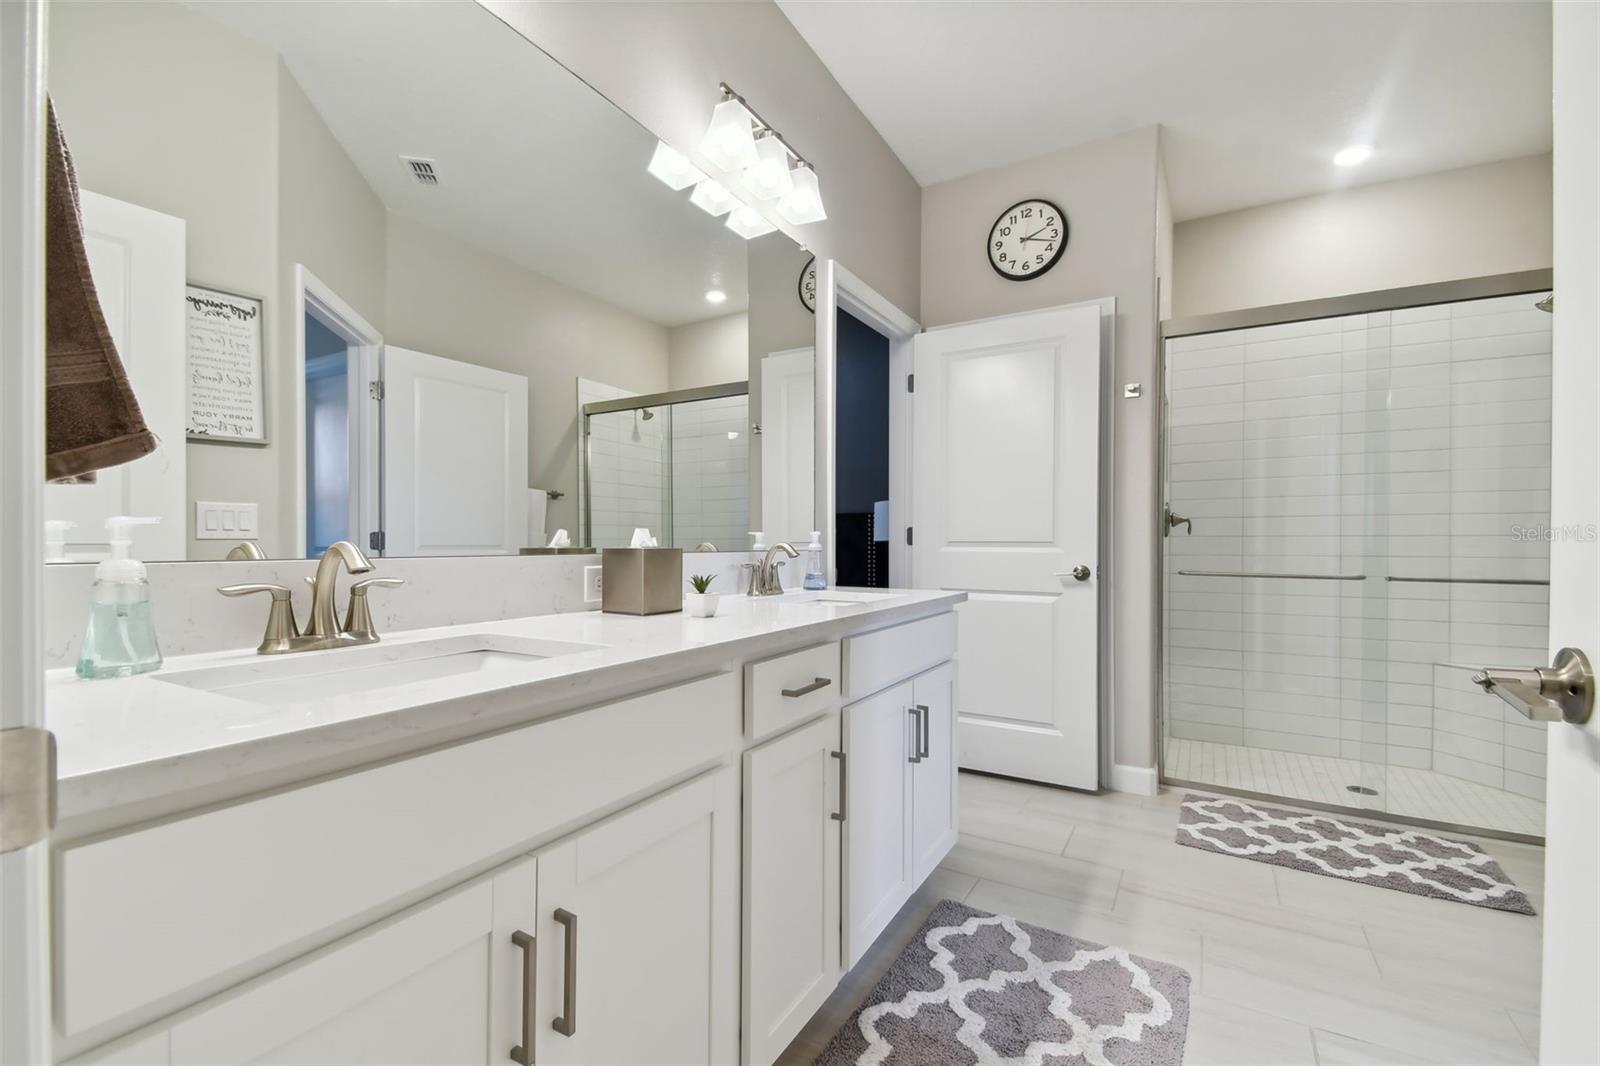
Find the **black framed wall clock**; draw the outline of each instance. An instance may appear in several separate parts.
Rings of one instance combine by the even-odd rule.
[[[989,234],[987,253],[990,264],[997,274],[1010,281],[1030,280],[1047,272],[1059,261],[1066,247],[1069,231],[1066,215],[1055,203],[1039,198],[1028,198],[1008,207],[997,218]]]
[[[817,292],[817,272],[815,256],[809,259],[800,272],[797,285],[798,298],[804,307],[815,315]]]

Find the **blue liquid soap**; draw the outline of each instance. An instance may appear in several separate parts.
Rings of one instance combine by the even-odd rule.
[[[159,519],[118,516],[106,519],[112,556],[97,565],[89,612],[76,673],[82,679],[122,678],[158,669],[162,664],[150,604],[150,590],[143,563],[130,557],[130,529],[135,525],[155,523]]]
[[[805,575],[803,581],[803,589],[808,590],[824,590],[827,586],[825,577],[822,571],[820,531],[812,531],[812,538],[806,549]]]

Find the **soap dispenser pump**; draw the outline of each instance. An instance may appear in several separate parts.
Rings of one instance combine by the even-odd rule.
[[[806,549],[806,559],[803,586],[805,590],[822,590],[826,588],[826,578],[822,571],[822,546],[820,541],[821,533],[815,530],[811,532],[811,540]]]
[[[159,517],[112,516],[104,522],[109,533],[110,557],[97,564],[87,625],[76,671],[79,677],[89,679],[125,677],[158,669],[163,664],[151,613],[145,564],[131,556],[131,527],[159,523]]]

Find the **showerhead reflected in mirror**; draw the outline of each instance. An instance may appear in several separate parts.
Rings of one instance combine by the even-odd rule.
[[[69,522],[59,555],[79,562],[104,557],[103,517],[115,513],[162,517],[140,540],[143,559],[225,559],[243,543],[267,557],[311,556],[343,538],[383,555],[517,553],[567,530],[575,546],[615,544],[610,520],[587,521],[580,403],[586,387],[607,399],[738,384],[738,402],[715,412],[676,403],[641,408],[621,442],[662,447],[655,484],[639,469],[616,469],[617,487],[654,493],[655,527],[675,544],[743,548],[760,476],[744,383],[777,339],[812,330],[794,284],[807,255],[779,232],[747,242],[646,172],[657,139],[479,4],[270,3],[55,0],[52,4],[48,84],[84,190],[87,251],[113,334],[160,447],[148,458],[103,472],[96,485],[49,485],[47,517]],[[208,402],[258,411],[259,433],[228,436],[194,423],[197,350],[230,360]],[[255,337],[225,337],[192,314],[195,295],[259,310]],[[617,496],[616,518],[639,508]]]

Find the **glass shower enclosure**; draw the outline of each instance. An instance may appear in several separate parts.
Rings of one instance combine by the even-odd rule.
[[[1536,839],[1543,834],[1544,730],[1469,682],[1470,672],[1487,665],[1541,662],[1546,659],[1550,485],[1550,315],[1534,306],[1551,284],[1543,271],[1171,322],[1164,327],[1164,471],[1161,768],[1164,780],[1317,806],[1371,811],[1425,824]]]

